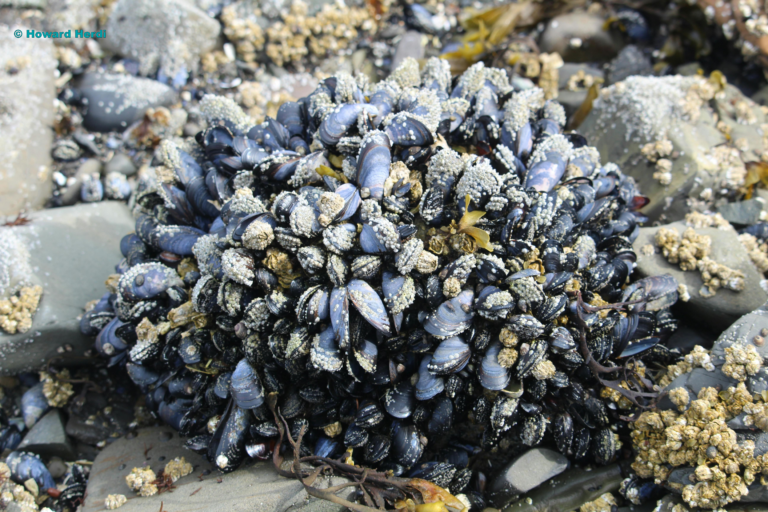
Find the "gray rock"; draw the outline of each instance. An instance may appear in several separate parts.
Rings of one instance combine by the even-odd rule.
[[[558,452],[542,448],[532,448],[516,458],[500,473],[492,483],[490,487],[493,502],[499,507],[513,497],[527,492],[537,487],[569,468],[568,458]]]
[[[12,26],[0,25],[0,134],[0,215],[16,215],[21,209],[32,210],[41,208],[51,193],[51,161],[50,152],[53,136],[55,86],[54,75],[57,63],[54,53],[54,43],[49,39],[17,39],[12,35],[15,29],[27,30],[27,26]],[[28,63],[16,66],[19,58]]]
[[[682,354],[686,354],[692,350],[694,346],[699,345],[707,349],[711,348],[716,338],[716,336],[707,329],[699,330],[695,329],[683,322],[666,343],[666,346],[671,349],[679,349]]]
[[[104,281],[114,270],[114,266],[121,258],[119,242],[122,237],[134,230],[134,221],[126,205],[116,202],[103,202],[95,204],[59,208],[30,215],[32,222],[12,229],[31,246],[30,262],[44,290],[38,311],[34,315],[32,328],[28,332],[11,335],[0,333],[0,374],[13,374],[38,367],[55,356],[64,363],[76,361],[84,356],[84,352],[92,347],[93,340],[80,335],[78,315],[82,314],[84,305],[89,301],[100,298],[105,292]]]
[[[68,469],[64,460],[59,457],[53,456],[55,457],[51,457],[46,466],[52,477],[56,479],[63,477],[66,473]]]
[[[123,74],[86,73],[80,83],[78,88],[87,104],[87,108],[84,115],[83,123],[87,130],[105,132],[116,130],[121,131],[133,123],[141,119],[147,109],[172,105],[176,100],[176,94],[171,88],[157,81]]]
[[[697,76],[687,77],[676,76],[648,77],[633,76],[619,84],[603,89],[591,112],[578,130],[598,149],[604,162],[613,162],[619,165],[622,171],[635,179],[644,195],[652,200],[643,211],[652,221],[671,222],[682,219],[692,209],[699,211],[714,210],[714,201],[724,199],[733,200],[740,195],[740,174],[733,172],[746,162],[759,160],[764,145],[757,129],[765,120],[765,114],[735,87],[728,85],[722,95],[701,105],[694,113],[695,121],[682,111],[687,93],[705,79]],[[655,142],[666,137],[673,145],[671,181],[667,186],[655,178],[656,166],[640,152],[645,143]],[[744,139],[748,149],[740,155],[742,161],[727,165],[720,164],[714,151],[721,151],[727,142],[722,132],[718,130],[716,118],[730,128],[732,140]],[[748,125],[736,115],[734,105],[744,101],[755,122]]]
[[[710,328],[719,333],[744,315],[761,306],[768,297],[759,284],[762,278],[739,241],[736,231],[711,228],[696,229],[697,233],[710,236],[712,240],[710,258],[731,268],[743,272],[745,276],[745,289],[740,292],[723,289],[719,289],[714,297],[706,298],[700,295],[699,291],[703,284],[700,273],[696,271],[684,272],[676,265],[667,262],[656,246],[655,237],[659,227],[641,228],[640,233],[632,246],[638,257],[635,273],[639,278],[670,273],[681,283],[686,285],[691,298],[688,302],[678,301],[678,311],[696,325]],[[681,221],[665,226],[677,230],[681,236],[687,227],[685,222]],[[642,247],[651,244],[657,251],[650,256],[643,254]]]
[[[56,456],[68,461],[75,460],[75,453],[72,445],[65,432],[62,414],[60,410],[54,409],[48,413],[36,423],[26,435],[20,444],[18,449],[35,453],[43,457],[49,457]]]
[[[105,166],[105,173],[107,174],[115,172],[128,176],[134,175],[138,170],[129,156],[128,156],[123,153],[116,153]]]
[[[183,448],[184,441],[169,426],[138,430],[137,436],[132,439],[121,438],[104,449],[95,460],[92,469],[82,512],[101,512],[104,508],[104,500],[108,494],[122,493],[128,497],[136,496],[125,484],[125,477],[133,467],[149,466],[157,473],[173,458],[182,456],[195,467],[193,473],[176,481],[174,492],[159,494],[151,497],[131,499],[120,508],[121,512],[132,512],[159,510],[162,501],[164,510],[181,511],[225,510],[233,512],[250,512],[254,510],[266,512],[321,512],[342,512],[343,507],[308,497],[299,481],[279,477],[270,462],[260,462],[242,467],[233,473],[221,475],[202,456]],[[329,481],[315,483],[317,487],[326,487]],[[342,479],[332,479],[332,485],[340,483]],[[210,474],[202,476],[204,470],[211,470]]]
[[[598,467],[588,471],[581,468],[574,468],[566,471],[522,497],[517,501],[507,505],[502,512],[558,512],[576,510],[583,504],[596,499],[603,494],[609,492],[616,493],[623,479],[622,473],[618,463],[608,466]]]
[[[425,49],[422,43],[422,34],[416,31],[407,31],[402,37],[399,42],[392,60],[391,69],[395,70],[406,58],[411,57],[418,60],[419,59],[424,59]]]
[[[100,442],[106,440],[109,436],[111,431],[108,423],[101,418],[98,421],[92,420],[87,421],[74,414],[71,414],[66,426],[66,434],[78,441],[82,443],[94,446]]]
[[[612,31],[607,31],[602,28],[605,21],[602,17],[582,12],[571,12],[557,16],[550,21],[540,38],[539,46],[542,52],[558,52],[566,62],[606,62],[615,56],[623,45],[622,39]]]
[[[197,133],[201,131],[201,127],[197,124],[193,123],[186,123],[183,128],[183,133],[184,137],[194,137]]]
[[[654,72],[653,65],[649,57],[641,49],[634,45],[628,45],[622,49],[607,67],[606,78],[606,84],[611,85],[624,80],[630,76],[644,76],[653,75]]]
[[[679,388],[685,388],[688,392],[690,401],[696,400],[701,389],[708,387],[717,387],[724,389],[738,385],[737,381],[726,376],[717,368],[713,371],[708,371],[702,368],[695,368],[692,372],[681,375],[675,378],[666,388],[668,391]],[[671,401],[668,396],[665,396],[659,401],[658,408],[664,410],[676,410],[676,406]]]
[[[752,225],[759,221],[761,212],[765,206],[765,201],[759,197],[758,198],[737,202],[723,204],[718,207],[717,211],[727,220],[731,223],[739,226],[737,227]]]
[[[183,0],[119,0],[114,6],[106,25],[108,36],[102,41],[105,48],[126,57],[139,61],[141,75],[148,75],[161,68],[166,75],[172,78],[178,73],[184,70],[191,72],[196,70],[201,56],[215,48],[220,32],[220,24],[203,11]]]

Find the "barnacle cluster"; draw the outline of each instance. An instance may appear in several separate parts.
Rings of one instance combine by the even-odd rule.
[[[313,16],[309,16],[307,4],[301,0],[290,3],[289,11],[281,20],[270,24],[266,29],[262,29],[253,16],[243,16],[234,4],[223,8],[221,17],[224,27],[224,33],[235,46],[238,56],[246,62],[252,63],[257,60],[259,52],[263,51],[278,67],[289,63],[302,68],[302,61],[309,57],[322,58],[329,54],[335,54],[348,48],[358,38],[360,31],[370,33],[376,29],[376,25],[368,10],[360,7],[349,7],[343,2],[333,4],[324,4],[321,10]],[[204,57],[204,64],[208,70],[214,70],[223,57],[217,54],[210,54]]]
[[[755,441],[738,436],[727,424],[733,418],[745,412],[744,424],[762,429],[768,427],[763,396],[751,394],[741,381],[737,386],[722,391],[709,387],[702,388],[695,400],[689,398],[689,393],[684,387],[673,390],[675,397],[671,397],[681,413],[668,410],[642,413],[634,424],[631,436],[637,455],[632,467],[641,478],[650,478],[680,492],[687,505],[707,509],[715,509],[739,500],[749,494],[749,486],[756,482],[763,482],[764,475],[768,475],[768,456],[755,454]],[[682,467],[691,469],[681,483],[668,480],[670,473]]]
[[[703,368],[708,371],[714,371],[715,367],[711,359],[710,352],[697,344],[691,351],[683,357],[683,360],[677,363],[668,365],[666,373],[660,380],[658,384],[661,387],[665,387],[671,383],[676,377],[690,372],[696,368]]]
[[[114,510],[120,507],[127,502],[126,496],[122,494],[110,494],[105,498],[104,505],[107,510]]]
[[[579,508],[579,512],[610,512],[615,509],[618,505],[614,496],[610,493],[605,493],[596,499],[590,502],[584,504]]]
[[[705,297],[713,297],[718,289],[724,288],[734,291],[741,291],[745,288],[744,274],[740,271],[732,269],[709,258],[711,247],[711,237],[699,234],[692,228],[688,227],[681,237],[675,228],[662,227],[656,232],[655,240],[665,258],[671,263],[679,265],[682,270],[687,271],[699,270],[704,284],[698,292]]]
[[[47,372],[43,371],[40,372],[40,379],[43,384],[43,394],[51,407],[61,407],[65,406],[68,400],[74,393],[72,384],[68,382],[70,375],[68,369],[62,369],[56,377]]]
[[[151,496],[158,493],[158,488],[156,482],[157,478],[156,475],[152,469],[148,467],[134,467],[130,474],[125,477],[126,483],[130,489],[142,496]]]
[[[184,457],[177,457],[167,463],[163,471],[163,474],[170,478],[172,482],[176,482],[180,478],[190,474],[193,470],[192,465],[186,461]]]
[[[743,233],[739,235],[739,239],[742,245],[746,250],[749,255],[750,259],[761,273],[765,273],[768,272],[768,244],[759,240],[754,236],[748,233]]]
[[[662,342],[677,328],[669,308],[678,298],[678,283],[668,275],[631,280],[636,257],[632,246],[644,217],[636,211],[648,201],[615,164],[600,165],[598,153],[578,135],[564,132],[564,109],[538,89],[517,90],[503,71],[475,64],[452,84],[447,62],[431,58],[422,69],[410,58],[387,79],[374,85],[342,73],[323,80],[308,97],[282,104],[275,115],[256,125],[230,100],[206,95],[199,106],[208,126],[193,140],[160,143],[161,164],[144,174],[133,200],[137,230],[121,240],[122,260],[103,297],[81,317],[81,332],[96,337],[96,351],[127,373],[146,395],[147,408],[189,438],[188,446],[205,454],[222,472],[232,471],[247,457],[267,457],[279,432],[275,414],[284,416],[293,435],[305,428],[304,449],[322,457],[338,457],[347,449],[357,464],[428,480],[482,508],[487,498],[473,483],[472,457],[484,453],[496,473],[508,457],[536,445],[550,445],[575,461],[607,464],[617,457],[621,419],[591,367],[627,364],[624,385],[645,372],[644,357],[665,361],[671,356]],[[142,493],[153,491],[154,473],[137,467],[129,476],[129,486]],[[621,313],[612,303],[630,302]]]
[[[27,332],[32,327],[32,316],[37,309],[43,293],[43,288],[38,285],[21,288],[18,294],[14,295],[7,299],[0,299],[0,328],[10,334]]]

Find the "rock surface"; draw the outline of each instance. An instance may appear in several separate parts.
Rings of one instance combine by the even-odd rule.
[[[606,74],[606,84],[611,85],[624,80],[630,76],[645,76],[653,74],[653,65],[650,59],[641,49],[634,45],[628,45],[622,49],[619,53],[610,63],[607,67]]]
[[[172,105],[176,100],[176,94],[171,88],[157,81],[122,74],[86,73],[79,86],[79,90],[84,100],[87,104],[83,121],[85,127],[92,131],[106,132],[115,130],[122,131],[133,123],[141,119],[147,109]]]
[[[49,412],[38,421],[26,435],[17,449],[35,453],[45,458],[54,456],[59,457],[67,461],[71,461],[75,459],[75,452],[71,443],[67,436],[65,431],[62,413],[59,409],[54,409]]]
[[[0,333],[0,374],[11,374],[38,367],[47,360],[54,357],[72,360],[83,357],[85,351],[92,347],[93,340],[80,335],[78,318],[86,303],[103,296],[105,279],[114,272],[114,265],[121,259],[119,240],[134,229],[134,221],[126,205],[118,202],[102,202],[93,204],[54,209],[32,214],[30,224],[13,228],[31,247],[31,264],[44,290],[40,305],[33,319],[33,326],[28,332],[11,335]]]
[[[738,227],[748,226],[756,223],[761,220],[761,213],[765,206],[765,201],[760,197],[757,198],[733,203],[726,203],[718,207],[718,212],[727,220]]]
[[[604,493],[617,491],[623,478],[619,464],[614,464],[609,466],[599,467],[587,472],[582,468],[573,468],[553,478],[545,484],[538,487],[531,492],[523,496],[516,502],[506,507],[503,512],[556,512],[578,510],[581,505],[597,498]]]
[[[53,140],[54,100],[56,92],[53,74],[57,64],[54,54],[54,45],[51,40],[15,38],[13,34],[14,30],[27,30],[26,26],[12,26],[0,25],[0,134],[0,216],[17,214],[22,209],[32,210],[41,208],[51,193],[50,148]]]
[[[736,231],[713,228],[696,229],[697,233],[710,236],[712,240],[710,258],[731,268],[743,272],[745,276],[745,288],[741,293],[720,288],[714,297],[706,298],[700,295],[699,291],[703,284],[700,273],[696,271],[683,272],[678,265],[667,262],[656,245],[655,236],[660,227],[647,227],[641,229],[638,237],[632,245],[638,258],[635,273],[638,278],[669,273],[675,277],[678,282],[686,285],[691,298],[688,302],[678,301],[676,307],[680,314],[700,326],[706,326],[719,333],[744,315],[761,306],[768,297],[760,285],[762,277],[752,263],[746,251],[739,241]],[[681,221],[664,227],[675,228],[681,236],[687,228],[685,222]],[[651,255],[645,255],[643,248],[648,245],[654,246],[655,252]]]
[[[502,506],[505,502],[517,495],[525,493],[537,487],[568,469],[569,463],[568,458],[556,451],[542,448],[532,448],[516,458],[500,473],[492,483],[490,487],[493,502],[498,506]]]
[[[607,61],[614,57],[623,45],[621,38],[612,31],[602,29],[605,21],[602,17],[582,12],[571,12],[553,18],[541,36],[539,46],[542,52],[550,53],[555,52],[559,53],[565,62],[602,62]]]
[[[761,127],[766,117],[758,106],[733,86],[728,85],[711,100],[704,99],[718,88],[702,77],[694,76],[643,77],[635,76],[602,90],[591,112],[578,130],[600,151],[603,162],[616,162],[623,172],[635,178],[643,193],[652,200],[643,212],[651,218],[665,223],[682,219],[689,210],[714,209],[714,202],[719,199],[735,200],[745,177],[745,163],[759,161],[764,151]],[[672,143],[672,153],[664,158],[672,163],[668,182],[653,176],[658,171],[656,163],[641,153],[644,144],[656,142],[666,138]],[[745,151],[729,146],[728,140],[736,142]]]
[[[189,72],[196,69],[201,55],[210,51],[216,46],[221,27],[219,23],[190,2],[182,0],[118,0],[107,22],[106,29],[109,36],[103,40],[105,48],[126,57],[139,61],[141,74],[148,75],[161,68],[166,76],[173,78],[178,72],[185,70]]]
[[[182,456],[194,466],[193,473],[177,481],[173,492],[131,499],[120,508],[121,512],[158,511],[162,502],[164,511],[181,512],[225,510],[229,512],[250,512],[256,510],[263,512],[322,512],[341,512],[344,507],[308,497],[299,482],[278,476],[270,462],[259,462],[222,476],[202,456],[183,448],[184,441],[170,427],[156,427],[141,430],[133,439],[121,438],[103,450],[96,459],[92,468],[82,512],[101,512],[104,508],[104,500],[108,494],[121,493],[130,498],[136,496],[125,483],[125,477],[133,467],[149,466],[158,474],[172,458]]]

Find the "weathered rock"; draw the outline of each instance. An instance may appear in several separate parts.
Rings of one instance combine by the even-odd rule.
[[[33,210],[41,207],[51,194],[50,148],[53,140],[54,102],[55,95],[54,72],[57,66],[53,43],[47,39],[18,39],[13,36],[14,30],[26,30],[27,26],[12,26],[0,25],[0,134],[0,215],[16,215],[21,209]]]
[[[75,460],[75,453],[72,444],[66,434],[62,414],[60,410],[54,409],[41,418],[26,435],[17,449],[38,454],[43,457],[51,457],[56,456],[68,461]]]
[[[103,202],[43,211],[30,215],[32,222],[23,226],[14,227],[15,233],[33,247],[30,256],[30,262],[44,290],[38,311],[34,315],[32,328],[28,332],[11,335],[0,333],[0,373],[13,374],[23,370],[36,368],[52,357],[62,358],[62,362],[78,360],[92,346],[93,340],[80,335],[78,316],[86,303],[103,294],[105,279],[114,272],[114,263],[120,260],[119,241],[124,235],[133,231],[134,221],[126,205],[116,202]]]
[[[600,151],[603,161],[616,162],[624,173],[634,177],[641,189],[652,201],[643,211],[652,220],[670,222],[682,219],[689,210],[714,209],[714,201],[724,198],[733,200],[740,196],[747,162],[759,161],[764,150],[761,132],[755,129],[765,122],[765,115],[754,103],[733,86],[728,85],[710,101],[705,99],[718,88],[701,76],[640,77],[633,76],[622,82],[602,90],[589,115],[578,130]],[[672,154],[664,157],[671,162],[670,180],[666,186],[661,174],[653,175],[660,169],[640,151],[643,145],[668,138],[672,145]],[[728,144],[728,140],[738,141],[741,151]],[[727,140],[724,131],[730,134]]]
[[[606,78],[606,84],[611,85],[622,81],[631,76],[646,76],[654,74],[653,65],[649,57],[638,47],[634,45],[628,45],[622,49],[619,53],[610,63],[607,67]]]
[[[635,273],[639,278],[670,273],[678,282],[687,286],[691,299],[687,302],[679,301],[676,307],[680,314],[698,326],[708,327],[719,333],[744,315],[761,306],[768,297],[759,284],[762,278],[739,241],[735,230],[723,230],[715,228],[696,229],[697,233],[711,237],[712,241],[710,258],[731,268],[743,272],[745,276],[745,290],[738,292],[720,288],[713,298],[704,298],[699,292],[703,284],[700,273],[696,271],[683,272],[678,265],[669,263],[661,253],[655,242],[655,235],[660,227],[647,227],[641,229],[638,237],[632,245],[638,258]],[[687,228],[685,222],[681,221],[664,227],[675,228],[681,236]],[[655,252],[651,255],[644,255],[643,247],[648,245],[654,246]]]
[[[411,57],[418,60],[424,58],[425,50],[424,46],[422,42],[423,34],[416,31],[407,31],[401,38],[398,44],[394,55],[392,59],[391,68],[393,70],[397,69],[399,66],[406,58]]]
[[[161,501],[164,509],[176,512],[209,510],[282,512],[286,511],[341,512],[343,507],[308,497],[299,481],[279,477],[270,462],[261,462],[243,467],[230,474],[222,475],[201,456],[184,448],[184,441],[170,427],[156,427],[140,430],[134,439],[121,438],[103,450],[96,459],[92,468],[82,512],[101,512],[104,508],[104,500],[108,494],[122,493],[129,497],[136,495],[126,486],[125,477],[133,468],[148,465],[157,473],[173,458],[182,456],[195,467],[193,473],[176,481],[174,492],[159,494],[148,498],[139,497],[130,500],[120,508],[121,512],[134,512],[160,509]],[[317,481],[316,485],[326,488],[328,482]],[[332,484],[337,484],[342,479],[334,479]],[[211,473],[203,476],[206,469]]]
[[[201,56],[215,48],[220,31],[220,24],[190,2],[182,0],[117,0],[105,27],[109,36],[102,41],[105,48],[126,57],[139,61],[141,75],[148,75],[161,68],[166,76],[173,78],[176,74],[184,70],[191,72],[197,68]]]
[[[765,201],[760,197],[743,201],[723,204],[718,207],[717,211],[727,220],[738,227],[746,226],[754,224],[761,220],[760,216],[762,211],[765,207]]]
[[[601,62],[608,61],[616,55],[623,45],[622,39],[612,31],[602,29],[605,21],[602,17],[582,12],[572,12],[557,16],[551,20],[541,36],[539,46],[542,52],[558,52],[566,62]]]
[[[54,479],[60,478],[65,475],[68,469],[64,460],[59,457],[55,456],[51,457],[46,466],[49,471]]]
[[[99,5],[99,0],[47,0],[48,5],[45,11],[47,28],[54,31],[79,30],[91,31],[96,30],[96,21],[97,9]]]
[[[556,451],[542,448],[532,448],[516,458],[497,476],[490,486],[491,498],[496,506],[501,506],[518,495],[525,493],[537,487],[568,469],[569,463],[568,458]]]
[[[604,493],[617,491],[623,479],[620,468],[617,463],[609,466],[599,467],[590,471],[586,471],[581,468],[573,468],[552,479],[547,483],[538,487],[503,509],[503,512],[558,512],[578,509],[583,504],[597,498]]]
[[[92,131],[106,132],[115,130],[122,131],[131,124],[141,119],[147,109],[171,105],[176,101],[176,94],[171,88],[157,81],[122,74],[86,73],[78,87],[86,107],[83,122],[85,127]]]
[[[105,174],[116,172],[128,176],[134,175],[138,170],[132,161],[131,158],[123,153],[116,153],[105,166]]]

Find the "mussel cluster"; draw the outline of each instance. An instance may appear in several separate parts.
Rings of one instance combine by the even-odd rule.
[[[124,365],[133,381],[146,392],[146,404],[222,470],[233,471],[246,457],[267,457],[278,434],[270,400],[295,433],[307,426],[304,449],[321,456],[338,456],[350,448],[356,463],[427,479],[481,503],[486,473],[501,469],[491,461],[545,443],[575,460],[606,465],[616,457],[618,412],[600,397],[602,386],[589,369],[580,340],[583,328],[588,352],[602,366],[616,365],[620,359],[666,356],[662,341],[676,328],[668,307],[677,300],[677,283],[669,276],[653,276],[629,284],[636,257],[631,246],[645,217],[636,210],[648,202],[614,164],[600,165],[598,153],[577,133],[564,133],[564,109],[537,89],[515,90],[504,71],[477,64],[453,80],[446,61],[430,59],[421,71],[411,58],[384,81],[373,85],[343,74],[323,80],[308,97],[281,105],[276,117],[253,127],[234,102],[209,95],[200,102],[209,127],[181,147],[166,140],[154,180],[143,180],[135,196],[136,231],[121,240],[123,256],[108,293],[82,317],[82,332],[96,336],[96,349],[114,365]],[[620,301],[633,303],[625,310],[586,308]]]

